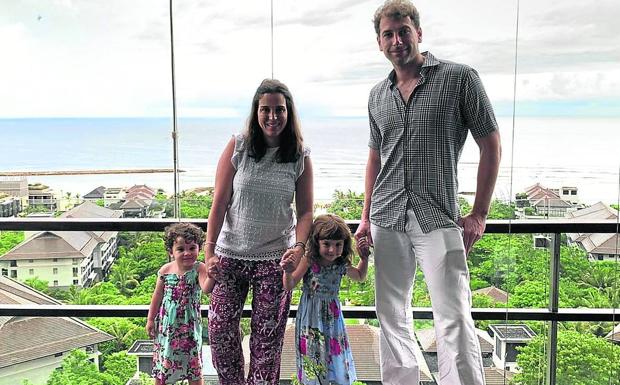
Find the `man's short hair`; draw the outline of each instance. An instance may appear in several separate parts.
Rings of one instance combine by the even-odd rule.
[[[420,28],[420,18],[419,13],[414,5],[409,0],[386,0],[385,3],[376,10],[373,21],[376,32],[378,36],[380,32],[380,22],[382,17],[386,17],[399,20],[408,16],[412,21],[415,28]]]

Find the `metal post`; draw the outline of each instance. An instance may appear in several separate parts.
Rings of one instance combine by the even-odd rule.
[[[553,313],[558,313],[559,305],[559,288],[560,250],[561,233],[554,233],[551,243],[550,274],[550,291],[549,310]],[[557,361],[558,321],[552,319],[548,337],[547,356],[547,366],[546,385],[555,385],[556,381]]]
[[[173,22],[173,0],[169,0],[169,14],[170,36],[171,61],[172,99],[173,125],[172,140],[173,138],[173,158],[174,180],[174,192],[173,201],[174,207],[173,214],[175,218],[180,218],[179,199],[179,181],[178,158],[178,143],[177,120],[176,95],[175,70],[174,47]]]

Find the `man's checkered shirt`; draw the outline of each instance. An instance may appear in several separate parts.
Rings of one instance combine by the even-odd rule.
[[[425,51],[425,61],[421,69],[421,78],[408,103],[404,102],[396,86],[395,71],[390,72],[389,77],[372,88],[369,98],[369,112],[370,132],[369,147],[379,152],[381,165],[372,193],[370,219],[373,224],[399,231],[405,231],[406,209],[412,207],[424,233],[440,228],[455,227],[459,216],[457,197],[458,184],[457,173],[457,164],[469,130],[476,139],[487,135],[498,129],[491,105],[476,71],[467,66],[438,59]]]

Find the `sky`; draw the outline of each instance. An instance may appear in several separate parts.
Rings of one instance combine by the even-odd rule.
[[[0,5],[0,44],[4,53],[0,65],[0,118],[43,117],[132,117],[171,116],[172,107],[169,8],[169,0],[1,0]],[[420,11],[423,36],[422,50],[429,50],[437,57],[470,65],[479,72],[498,115],[510,116],[516,94],[517,114],[529,116],[620,116],[620,46],[617,35],[617,17],[620,13],[618,0],[520,0],[517,44],[517,0],[422,0],[414,2]],[[392,66],[378,49],[372,22],[373,13],[382,0],[319,0],[307,1],[273,0],[273,76],[288,84],[303,117],[365,117],[369,89],[388,74]],[[179,117],[243,117],[248,114],[251,97],[261,80],[272,76],[271,0],[173,0],[177,108]]]

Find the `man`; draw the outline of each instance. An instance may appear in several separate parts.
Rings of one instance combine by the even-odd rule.
[[[375,12],[374,22],[379,48],[393,65],[393,72],[371,90],[369,101],[370,141],[366,172],[364,208],[356,239],[366,238],[375,248],[376,308],[381,327],[381,356],[383,385],[419,384],[419,370],[414,354],[414,339],[411,308],[412,288],[418,262],[423,272],[430,294],[436,331],[440,385],[484,385],[484,375],[480,350],[471,313],[471,295],[466,257],[475,242],[482,236],[499,165],[501,151],[498,127],[490,104],[477,73],[467,66],[441,60],[427,52],[421,53],[418,47],[423,35],[417,10],[408,0],[389,0]],[[468,132],[472,134],[480,150],[476,195],[472,213],[460,218],[457,200],[457,163]]]

